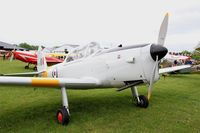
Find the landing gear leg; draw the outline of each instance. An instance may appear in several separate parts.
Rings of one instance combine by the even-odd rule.
[[[147,108],[149,104],[148,100],[144,95],[140,95],[139,96],[138,91],[136,86],[135,86],[131,87],[131,89],[133,98],[136,100],[136,105],[139,107],[143,108]]]
[[[70,119],[70,115],[68,105],[68,100],[67,96],[66,89],[67,88],[63,87],[61,89],[62,96],[62,100],[63,106],[59,109],[58,110],[56,114],[57,119],[58,123],[62,124],[63,125],[67,125],[68,124]]]

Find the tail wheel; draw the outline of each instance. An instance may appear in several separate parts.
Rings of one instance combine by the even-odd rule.
[[[145,108],[147,108],[149,104],[149,103],[148,99],[143,95],[140,95],[139,98],[140,102],[136,104],[140,107]]]
[[[57,119],[58,123],[62,124],[63,125],[67,125],[69,123],[70,117],[68,112],[66,108],[64,107],[63,107],[59,109],[58,110],[56,114]]]
[[[29,66],[25,66],[25,69],[29,69]]]

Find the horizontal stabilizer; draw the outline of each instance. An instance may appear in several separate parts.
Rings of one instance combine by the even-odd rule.
[[[4,74],[0,74],[0,76],[20,76],[33,77],[33,76],[41,74],[43,71],[39,72],[34,72],[20,73],[14,73]]]

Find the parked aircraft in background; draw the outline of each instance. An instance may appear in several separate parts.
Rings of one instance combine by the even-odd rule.
[[[168,54],[165,56],[165,59],[171,60],[175,61],[173,60],[186,60],[190,59],[190,57],[182,55],[178,55]]]
[[[61,60],[65,60],[65,57],[66,59],[69,55],[70,54],[58,53],[46,53],[46,56],[51,57],[53,57]]]
[[[10,57],[11,56],[11,52],[9,51],[4,50],[0,50],[0,57],[5,57],[6,59]]]
[[[26,63],[27,63],[29,64],[25,66],[25,69],[29,69],[29,65],[32,64],[37,65],[37,52],[21,51],[12,51],[12,55],[13,54],[11,58],[11,61],[13,57],[14,58]],[[52,65],[63,62],[63,60],[53,57],[47,56],[45,56],[47,64],[50,65]],[[34,70],[37,70],[37,68],[35,65]]]
[[[177,55],[169,53],[168,53],[161,62],[160,66],[163,67],[172,67],[170,66],[174,67],[172,66],[177,66],[189,64],[191,65],[192,63],[191,58],[188,56],[181,55]]]
[[[118,47],[107,49],[100,49],[95,52],[88,49],[77,58],[73,61],[73,55],[70,60],[67,59],[62,63],[52,66],[47,69],[46,58],[39,47],[38,53],[37,66],[38,72],[27,73],[11,74],[4,74],[5,76],[0,77],[0,85],[22,85],[54,87],[60,87],[62,94],[62,100],[63,106],[58,110],[56,114],[58,122],[62,124],[68,124],[70,117],[67,94],[65,89],[83,89],[106,88],[118,88],[117,91],[121,91],[126,89],[131,88],[133,98],[135,98],[138,106],[144,108],[148,107],[153,85],[159,78],[159,73],[164,73],[166,72],[191,67],[186,65],[185,65],[180,68],[175,67],[160,69],[160,71],[158,66],[161,59],[167,54],[168,50],[164,46],[163,47],[167,31],[168,23],[168,15],[167,13],[161,26],[157,44],[149,43],[139,45],[123,46],[121,45]],[[142,83],[148,84],[147,97],[143,95],[138,95],[137,85],[144,84]],[[16,77],[17,75],[30,75],[37,75],[43,78],[21,77]],[[8,76],[15,76],[15,77],[4,77],[7,75]]]

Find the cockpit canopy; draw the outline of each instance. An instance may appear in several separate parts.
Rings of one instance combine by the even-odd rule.
[[[69,56],[66,58],[66,62],[72,61],[73,60],[82,59],[80,58],[85,58],[94,54],[102,50],[103,48],[100,46],[101,45],[95,42],[92,42],[86,45],[80,46],[76,48],[70,53],[69,52]]]

